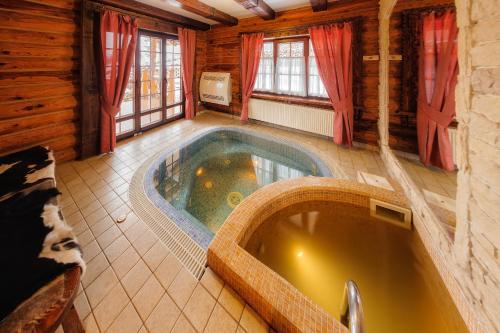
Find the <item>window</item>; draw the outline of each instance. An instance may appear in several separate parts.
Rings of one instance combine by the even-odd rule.
[[[283,39],[279,39],[271,41],[266,41],[263,46],[261,57],[254,90],[262,92],[269,92],[286,95],[320,97],[327,98],[328,96],[317,69],[316,60],[309,37],[298,37],[300,38]]]
[[[319,74],[317,66],[316,59],[312,45],[311,41],[309,44],[309,77],[308,94],[309,96],[322,97],[328,98],[328,95]]]
[[[182,92],[180,46],[177,37],[162,34],[140,31],[134,63],[129,78],[127,87],[120,111],[116,117],[116,134],[119,139],[179,118],[183,115],[184,96]]]
[[[266,42],[263,44],[263,48],[262,52],[255,86],[254,90],[265,91],[273,91],[274,71],[274,42]]]
[[[304,41],[298,41],[296,42],[285,42],[278,43],[278,50],[276,72],[275,91],[281,94],[306,96],[306,71],[304,49]]]

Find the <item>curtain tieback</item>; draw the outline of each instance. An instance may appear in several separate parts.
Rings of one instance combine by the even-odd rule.
[[[348,114],[353,112],[354,110],[352,99],[352,97],[345,97],[347,98],[340,99],[338,103],[336,105],[338,109],[342,110],[343,113],[347,113]]]
[[[104,111],[112,117],[113,117],[119,112],[120,108],[121,107],[113,106],[115,105],[109,103],[103,98],[101,98],[101,104],[103,108]]]
[[[426,115],[429,119],[433,121],[439,125],[444,127],[448,127],[451,121],[450,117],[448,116],[438,108],[432,106],[427,103],[427,101],[419,100],[418,106],[418,110]]]

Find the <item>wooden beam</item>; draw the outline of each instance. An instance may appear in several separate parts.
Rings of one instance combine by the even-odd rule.
[[[265,20],[271,20],[275,18],[275,13],[273,9],[266,3],[262,0],[234,0],[243,6],[244,7]]]
[[[238,19],[223,12],[200,1],[196,0],[172,0],[172,2],[178,3],[182,9],[196,14],[201,16],[218,22],[230,26],[234,26],[238,24]]]
[[[166,11],[157,7],[141,3],[137,1],[133,0],[94,0],[94,2],[110,6],[144,15],[155,18],[163,20],[182,26],[198,30],[202,30],[205,31],[210,29],[210,25],[199,21]]]
[[[325,11],[328,7],[328,1],[326,0],[310,0],[311,5],[313,12]]]

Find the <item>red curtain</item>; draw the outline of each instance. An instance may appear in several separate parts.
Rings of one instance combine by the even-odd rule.
[[[335,112],[334,123],[334,142],[337,144],[346,144],[352,147],[354,114],[353,107],[352,82],[352,28],[352,23],[342,23],[333,25],[312,27],[308,29],[316,58],[318,70]]]
[[[255,34],[242,35],[242,74],[241,72],[242,80],[242,102],[241,121],[248,121],[248,105],[256,80],[256,75],[258,71],[264,37],[264,33],[255,33]]]
[[[178,28],[178,34],[181,51],[182,73],[182,78],[185,97],[185,119],[193,119],[195,115],[195,103],[193,97],[193,79],[195,62],[196,40],[196,32],[193,30],[182,28]]]
[[[127,16],[123,16],[111,11],[104,11],[101,16],[100,25],[101,61],[100,60],[101,71],[100,76],[101,84],[100,89],[101,113],[101,122],[100,152],[105,153],[113,151],[116,144],[116,127],[115,116],[119,112],[128,81],[131,68],[134,60],[134,56],[137,42],[138,26],[137,20]]]
[[[448,127],[455,116],[455,89],[457,81],[458,71],[457,41],[458,31],[455,12],[450,11],[439,14],[433,12],[423,15],[422,38],[419,56],[419,91],[417,115],[417,125],[419,152],[420,158],[424,166],[433,165],[450,171],[455,169],[452,154],[452,149],[448,134]]]

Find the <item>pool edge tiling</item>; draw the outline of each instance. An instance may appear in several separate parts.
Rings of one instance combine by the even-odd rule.
[[[139,167],[132,179],[129,190],[130,200],[135,211],[149,226],[153,231],[176,256],[191,273],[200,279],[207,263],[206,258],[206,251],[213,237],[197,226],[169,203],[157,191],[153,182],[153,174],[165,157],[176,150],[181,149],[211,133],[230,131],[278,144],[306,155],[317,165],[322,175],[329,176],[337,173],[332,169],[320,157],[302,144],[272,135],[259,133],[253,130],[249,130],[231,126],[217,126],[195,132],[180,143],[172,145],[165,145],[165,149],[149,158],[143,165]]]
[[[212,242],[207,253],[209,267],[231,286],[267,321],[278,331],[289,332],[348,332],[347,328],[276,273],[248,253],[242,246],[261,223],[273,213],[291,204],[309,200],[328,200],[345,202],[369,208],[369,199],[373,198],[409,209],[408,201],[397,193],[371,186],[349,181],[329,178],[305,177],[298,179],[275,183],[253,193],[238,207],[232,213],[221,228]]]

